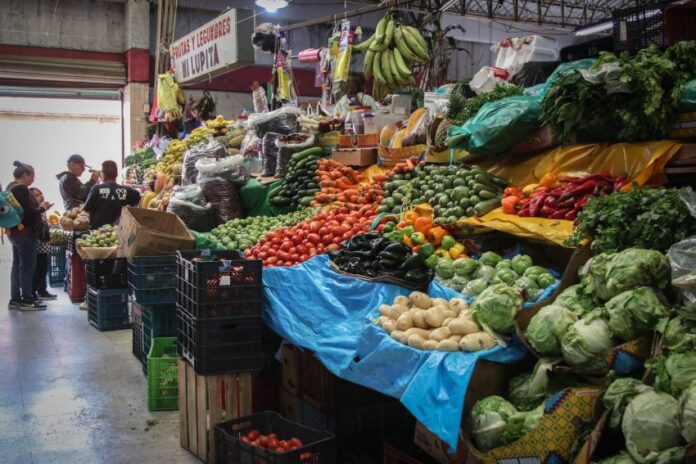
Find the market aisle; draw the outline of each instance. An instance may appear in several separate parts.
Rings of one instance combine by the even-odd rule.
[[[0,462],[28,464],[51,463],[180,463],[199,462],[179,446],[178,412],[148,412],[147,407],[147,385],[139,364],[131,353],[131,331],[99,332],[88,324],[86,313],[73,305],[61,290],[58,302],[50,302],[48,311],[36,312],[8,311],[10,262],[7,244],[0,246],[0,411]]]

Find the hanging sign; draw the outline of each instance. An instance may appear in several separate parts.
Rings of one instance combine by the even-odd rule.
[[[254,62],[254,53],[250,38],[253,32],[253,22],[249,18],[253,13],[248,10],[232,9],[172,43],[170,47],[171,62],[177,82],[182,83],[201,81],[213,77]]]

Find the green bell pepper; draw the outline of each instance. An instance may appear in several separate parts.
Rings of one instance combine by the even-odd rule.
[[[414,245],[422,245],[426,242],[426,238],[424,234],[420,232],[414,232],[410,237]]]
[[[433,254],[426,259],[425,263],[428,268],[434,269],[437,265],[439,261],[439,257]]]
[[[419,251],[419,253],[424,255],[427,257],[437,256],[435,254],[435,248],[431,243],[427,242],[420,246],[421,247]]]
[[[442,238],[441,245],[441,247],[447,250],[451,248],[456,244],[456,240],[451,236],[447,235]]]

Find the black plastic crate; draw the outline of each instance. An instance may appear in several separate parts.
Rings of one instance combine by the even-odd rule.
[[[173,305],[177,304],[177,293],[176,288],[167,288],[143,290],[130,285],[130,291],[134,298],[139,304],[146,305],[162,305],[166,304]]]
[[[249,416],[222,422],[215,426],[215,464],[294,464],[300,462],[310,464],[334,464],[336,460],[336,440],[332,433],[316,431],[281,417],[277,412],[266,411]],[[284,453],[276,453],[252,446],[241,439],[252,430],[258,430],[262,435],[277,434],[279,440],[289,440],[294,437],[299,439],[304,444],[301,448]]]
[[[261,315],[263,294],[262,289],[262,261],[245,259],[238,251],[216,251],[211,255],[205,255],[203,251],[178,251],[178,281],[179,305],[183,307],[195,317],[202,318]]]
[[[49,278],[49,284],[52,286],[63,286],[65,282],[66,272],[66,253],[67,247],[62,245],[51,245],[48,256],[49,260],[49,270],[48,274]]]
[[[177,280],[177,260],[175,255],[169,256],[141,257],[136,257],[129,261],[128,265],[129,275],[128,277],[130,285],[139,290],[170,289],[175,289]]]
[[[166,304],[162,305],[145,305],[141,306],[143,326],[144,330],[152,337],[175,337],[177,334],[177,312],[175,304]]]
[[[126,329],[130,327],[129,315],[128,294],[127,289],[98,290],[88,286],[87,289],[88,319],[91,325],[101,331]]]
[[[190,362],[197,374],[232,373],[255,372],[262,369],[265,357],[263,352],[262,335],[262,327],[263,321],[257,317],[242,317],[207,319],[197,319],[179,307],[177,311],[177,318],[179,350],[181,356]]]
[[[123,258],[109,259],[85,260],[86,277],[87,285],[98,290],[119,289],[123,289],[127,288],[127,260]]]
[[[613,52],[614,48],[614,44],[613,37],[602,37],[602,38],[590,40],[576,45],[565,47],[560,51],[561,61],[564,62],[569,62],[589,58],[597,58],[602,51]]]
[[[663,49],[669,45],[666,31],[664,13],[670,2],[662,2],[655,4],[632,7],[612,12],[613,30],[614,52],[618,54],[624,52],[633,54],[654,44]]]
[[[132,353],[141,364],[146,361],[146,355],[143,346],[143,331],[142,316],[140,312],[140,308],[133,304],[132,320],[131,324],[132,334]]]

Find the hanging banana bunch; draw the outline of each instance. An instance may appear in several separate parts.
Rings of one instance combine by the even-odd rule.
[[[368,77],[374,77],[374,83],[373,96],[376,98],[402,88],[415,85],[415,80],[411,68],[415,65],[424,63],[430,60],[427,43],[421,33],[415,27],[402,25],[399,20],[388,13],[378,23],[375,34],[362,42],[353,46],[354,50],[365,52],[363,73]]]

